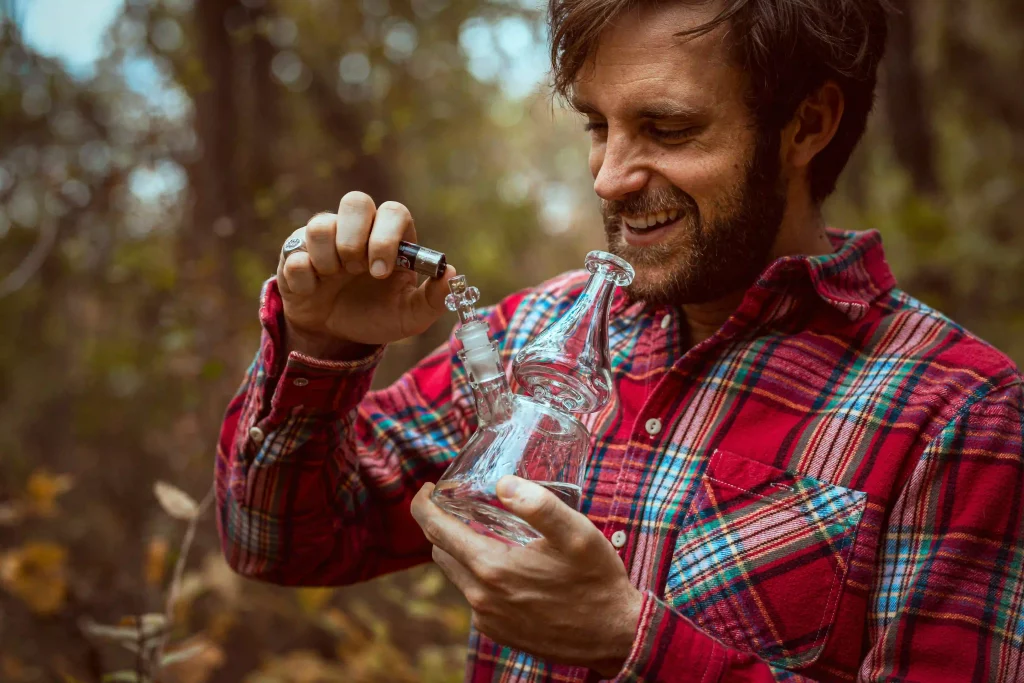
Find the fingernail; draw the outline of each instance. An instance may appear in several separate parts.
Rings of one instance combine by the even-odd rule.
[[[380,259],[376,259],[372,264],[370,268],[371,274],[376,277],[381,277],[386,273],[387,269],[386,263]]]
[[[514,497],[518,488],[518,479],[513,476],[505,476],[498,482],[497,489],[498,495],[503,498],[509,499]]]

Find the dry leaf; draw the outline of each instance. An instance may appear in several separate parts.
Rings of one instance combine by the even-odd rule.
[[[270,680],[292,683],[321,683],[332,682],[358,683],[348,676],[346,670],[324,659],[311,650],[296,650],[280,656],[272,657],[265,661],[258,672],[254,672],[245,679],[248,683]]]
[[[206,631],[211,640],[220,643],[225,642],[238,622],[238,618],[233,612],[225,611],[219,611],[212,615],[206,627]]]
[[[318,613],[325,605],[329,603],[335,591],[331,588],[299,588],[295,590],[298,603],[305,614],[310,615]]]
[[[73,484],[73,478],[69,474],[54,475],[44,470],[36,470],[30,475],[26,488],[28,502],[32,512],[43,517],[54,517],[57,512],[56,500],[58,496],[70,490]]]
[[[160,537],[155,537],[150,540],[146,550],[145,569],[145,580],[147,585],[155,587],[162,583],[167,565],[167,557],[169,549],[169,544],[166,538]]]
[[[202,565],[202,576],[205,586],[220,597],[228,605],[233,605],[238,601],[241,589],[241,578],[227,563],[222,553],[214,551],[209,553],[204,557]]]
[[[123,617],[119,622],[119,626],[126,626],[138,629],[141,633],[141,638],[148,640],[163,633],[168,627],[168,620],[165,614],[159,613],[149,613],[141,615],[141,619],[133,615]]]
[[[0,657],[0,671],[3,675],[3,680],[15,681],[19,681],[26,678],[27,668],[23,661],[14,655],[2,654]]]
[[[67,551],[63,546],[48,542],[31,542],[0,556],[0,583],[4,588],[24,601],[36,614],[47,615],[59,612],[65,604],[67,589],[67,573],[66,569]]]
[[[16,526],[25,516],[25,510],[23,505],[17,502],[0,503],[0,526]]]
[[[444,586],[446,581],[445,577],[441,571],[430,566],[424,571],[423,575],[416,583],[413,588],[413,591],[416,596],[422,598],[430,598],[434,597],[440,593]]]
[[[94,621],[90,618],[86,617],[81,620],[80,625],[81,630],[88,635],[96,638],[123,643],[135,643],[139,638],[139,632],[137,627],[133,625],[129,625],[113,626],[99,623]]]
[[[198,504],[185,492],[165,482],[159,481],[154,484],[154,493],[165,512],[177,519],[189,521],[195,518],[198,513]]]
[[[222,648],[200,633],[170,648],[165,652],[162,662],[162,674],[159,680],[177,683],[205,683],[226,660]]]

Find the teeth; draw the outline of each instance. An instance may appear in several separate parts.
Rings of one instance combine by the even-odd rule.
[[[655,214],[633,218],[622,216],[623,221],[630,227],[636,229],[644,229],[668,222],[676,220],[679,214],[678,210],[674,209],[670,211],[662,211]]]

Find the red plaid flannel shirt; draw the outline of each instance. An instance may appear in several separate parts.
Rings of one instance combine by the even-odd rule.
[[[606,408],[585,418],[594,440],[581,509],[607,537],[621,530],[628,539],[619,552],[633,584],[647,593],[634,645],[617,681],[766,681],[775,680],[1024,681],[1024,458],[1022,454],[1022,381],[1010,360],[935,311],[895,288],[877,233],[832,233],[834,255],[782,258],[767,268],[730,319],[711,338],[691,348],[681,310],[615,299],[611,310],[610,343],[617,396]],[[386,389],[367,391],[380,353],[359,362],[333,363],[281,352],[282,306],[272,279],[261,296],[262,346],[225,418],[216,466],[220,534],[229,564],[245,575],[294,586],[357,582],[430,560],[430,546],[409,514],[410,501],[423,482],[436,480],[476,426],[471,392],[451,340]],[[508,298],[486,312],[506,365],[526,342],[572,304],[588,274],[575,271]],[[584,669],[549,664],[473,633],[466,678],[475,681],[584,681],[595,677]]]

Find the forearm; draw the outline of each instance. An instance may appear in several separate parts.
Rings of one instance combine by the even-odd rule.
[[[355,410],[344,405],[358,403],[369,382],[369,373],[357,373],[345,379],[335,369],[323,370],[290,360],[273,394],[266,393],[266,370],[261,364],[264,354],[254,364],[242,389],[229,406],[222,428],[216,472],[220,531],[224,552],[231,566],[246,576],[285,584],[328,584],[345,583],[366,578],[366,573],[388,571],[389,561],[369,561],[383,554],[372,547],[381,540],[396,537],[382,531],[395,515],[392,505],[371,505],[365,483],[360,479],[355,432]],[[330,417],[334,409],[345,411],[342,418]]]

